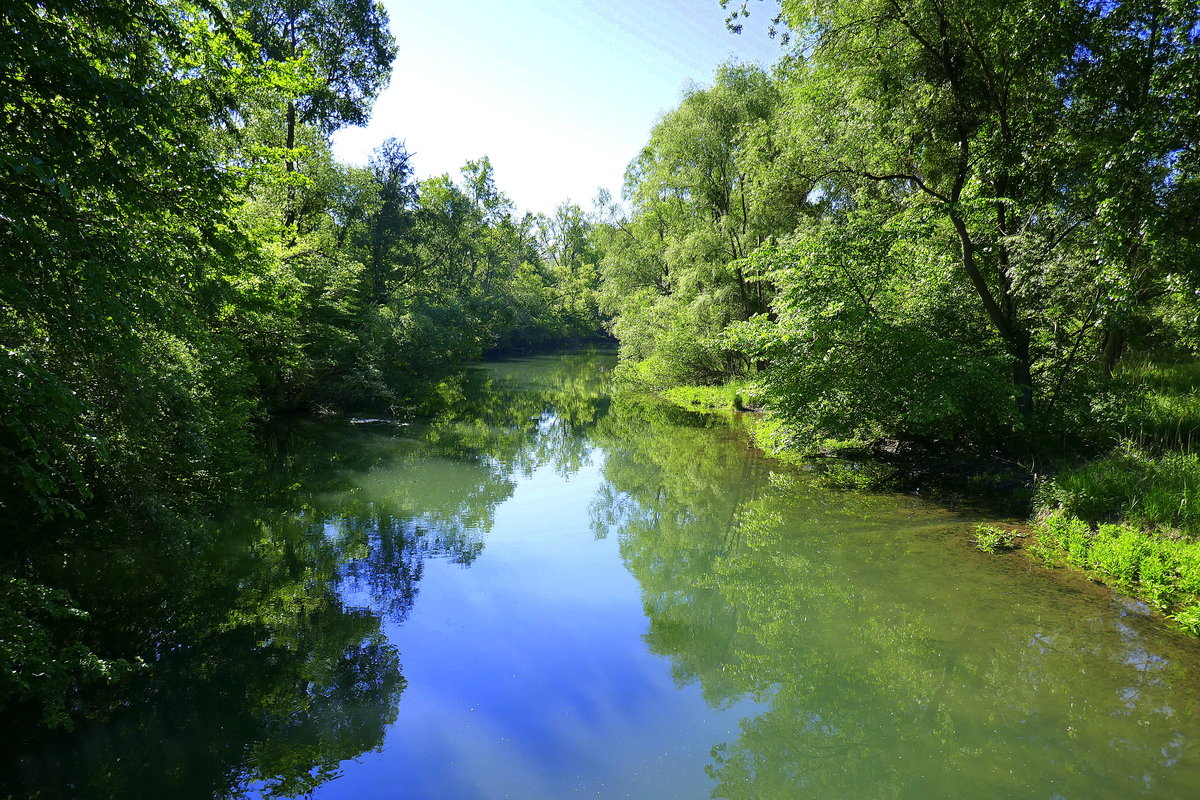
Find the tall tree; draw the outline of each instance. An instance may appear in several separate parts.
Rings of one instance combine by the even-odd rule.
[[[1011,366],[1011,382],[1019,411],[1028,420],[1039,405],[1052,413],[1077,375],[1084,342],[1132,296],[1151,251],[1138,242],[1172,215],[1163,204],[1193,180],[1194,123],[1186,112],[1196,89],[1197,10],[1194,4],[1151,1],[1141,3],[924,0],[902,3],[895,0],[787,1],[782,11],[799,44],[784,73],[789,96],[790,138],[809,177],[827,194],[861,203],[933,214],[934,228]]]
[[[625,192],[633,210],[630,219],[617,226],[623,235],[612,241],[604,260],[605,308],[616,317],[614,324],[627,358],[646,361],[644,376],[658,382],[719,380],[747,369],[748,363],[719,342],[719,333],[729,323],[768,310],[769,288],[745,273],[742,260],[770,235],[786,233],[795,222],[795,205],[790,214],[767,211],[796,199],[784,193],[756,193],[751,172],[759,151],[759,130],[767,126],[782,97],[768,75],[757,66],[733,63],[719,66],[712,87],[690,87],[679,106],[663,116],[651,133],[650,140],[627,170]]]
[[[390,300],[401,283],[407,278],[406,269],[412,259],[405,249],[406,239],[413,226],[418,187],[414,179],[409,154],[401,141],[391,138],[376,148],[370,160],[370,171],[378,193],[378,205],[371,217],[370,248],[368,271],[370,278],[370,302],[383,305]]]
[[[293,62],[302,59],[310,74],[307,91],[287,100],[284,124],[287,172],[296,170],[295,152],[297,125],[308,124],[324,135],[344,125],[361,125],[366,123],[371,103],[388,82],[391,66],[397,52],[395,42],[388,28],[388,15],[379,0],[231,0],[231,10],[241,18],[259,48],[263,62]],[[289,228],[295,221],[295,211],[290,202],[285,214]]]

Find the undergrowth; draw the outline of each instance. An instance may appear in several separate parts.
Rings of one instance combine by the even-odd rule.
[[[1200,362],[1166,364],[1144,361],[1127,364],[1118,376],[1129,398],[1117,432],[1121,439],[1109,453],[1091,461],[1065,468],[1039,485],[1035,503],[1038,520],[1030,554],[1051,566],[1067,565],[1082,570],[1100,582],[1141,599],[1165,613],[1182,629],[1200,636],[1200,453]]]

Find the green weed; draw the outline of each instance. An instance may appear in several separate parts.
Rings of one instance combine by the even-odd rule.
[[[1001,550],[1008,550],[1014,548],[1016,544],[1017,532],[1013,530],[1005,529],[990,525],[981,524],[976,526],[974,537],[975,544],[982,552],[995,553]]]
[[[1048,565],[1070,564],[1086,572],[1095,579],[1145,601],[1162,611],[1175,612],[1169,615],[1180,627],[1200,636],[1200,543],[1175,535],[1161,535],[1130,524],[1102,524],[1095,528],[1066,511],[1056,511],[1037,523],[1034,540],[1028,551]]]
[[[1170,619],[1190,634],[1200,636],[1200,603],[1195,603],[1170,616]]]

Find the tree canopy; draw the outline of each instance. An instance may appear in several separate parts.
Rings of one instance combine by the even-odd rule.
[[[781,4],[790,46],[770,76],[740,65],[719,68],[711,88],[693,90],[660,122],[627,176],[627,238],[605,255],[606,295],[625,357],[640,379],[661,384],[755,377],[770,407],[788,421],[798,440],[902,438],[1019,448],[1036,436],[1087,436],[1088,419],[1104,419],[1110,378],[1127,346],[1197,348],[1196,213],[1200,14],[1191,2],[1005,2],[832,0]]]

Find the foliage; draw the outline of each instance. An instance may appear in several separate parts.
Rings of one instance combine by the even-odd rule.
[[[719,335],[726,325],[766,309],[769,287],[749,274],[740,261],[772,234],[786,232],[804,204],[805,193],[763,191],[750,172],[757,153],[769,146],[754,138],[779,106],[779,90],[762,70],[750,65],[728,64],[718,68],[712,88],[689,88],[678,108],[664,116],[654,128],[649,142],[627,170],[625,193],[633,208],[629,215],[612,208],[614,232],[604,253],[601,305],[614,319],[612,329],[621,342],[623,360],[639,362],[639,370],[631,373],[657,389],[677,383],[713,383],[748,372],[750,365],[744,356],[724,346]]]
[[[821,440],[901,439],[957,449],[1046,454],[1102,445],[1122,428],[1123,384],[1110,380],[1127,347],[1194,347],[1199,244],[1196,237],[1198,12],[1194,5],[1178,3],[897,3],[892,0],[798,0],[781,3],[791,49],[769,76],[742,64],[720,67],[711,87],[688,90],[677,107],[663,117],[627,174],[626,198],[631,205],[605,255],[603,298],[630,374],[654,388],[756,376],[763,396],[801,447],[812,450]]]
[[[995,553],[1001,550],[1009,550],[1016,546],[1017,531],[1003,528],[992,525],[980,524],[975,527],[975,532],[973,538],[976,545],[982,552]]]
[[[928,248],[929,228],[865,213],[851,213],[838,220],[814,224],[784,244],[763,246],[748,259],[778,287],[773,318],[763,315],[728,328],[729,342],[769,365],[758,381],[770,407],[788,421],[801,437],[815,443],[825,438],[872,440],[876,438],[945,439],[962,445],[991,441],[1017,424],[1012,392],[1003,375],[1004,354],[953,279],[951,266]]]
[[[3,145],[0,232],[5,242],[0,277],[0,369],[8,391],[0,401],[0,459],[15,484],[3,490],[4,515],[18,540],[32,533],[22,521],[78,515],[103,502],[136,502],[157,492],[201,491],[235,463],[218,444],[237,444],[250,412],[240,342],[217,322],[233,283],[259,265],[254,249],[235,230],[229,213],[231,183],[218,167],[208,133],[229,111],[226,94],[232,85],[251,80],[237,59],[240,39],[225,28],[208,29],[197,5],[123,2],[8,4],[0,30],[0,48],[8,55],[0,89],[9,132]]]
[[[282,412],[366,407],[400,413],[447,366],[501,347],[519,348],[599,333],[597,222],[576,206],[564,205],[551,217],[516,216],[486,158],[466,164],[459,184],[446,175],[419,185],[404,143],[387,139],[362,168],[336,162],[328,138],[339,126],[366,122],[373,100],[388,81],[395,48],[384,7],[373,0],[130,0],[19,2],[0,9],[0,103],[7,133],[0,148],[0,383],[0,510],[7,549],[0,562],[0,574],[11,575],[1,607],[12,623],[0,657],[19,665],[17,682],[2,688],[18,702],[42,703],[55,720],[69,688],[117,662],[86,647],[83,620],[112,605],[111,598],[62,595],[63,576],[40,576],[46,547],[114,546],[112,520],[145,533],[178,526],[179,510],[219,503],[247,484],[257,425]],[[169,548],[195,545],[182,532]]]
[[[1063,511],[1090,522],[1123,520],[1148,529],[1176,530],[1191,536],[1200,535],[1200,457],[1193,453],[1169,452],[1156,456],[1127,442],[1108,455],[1073,468],[1062,470],[1039,487],[1037,503],[1040,508]]]
[[[258,50],[261,61],[285,63],[303,58],[312,75],[307,92],[293,100],[296,108],[289,114],[288,125],[313,124],[326,134],[345,125],[365,125],[372,101],[387,83],[397,50],[389,30],[387,12],[377,0],[229,0],[230,13],[242,22]]]

